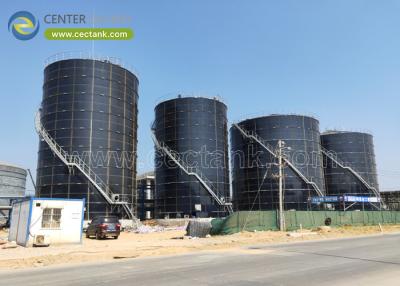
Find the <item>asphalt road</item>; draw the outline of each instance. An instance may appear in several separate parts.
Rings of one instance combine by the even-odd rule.
[[[112,262],[69,266],[57,266],[38,269],[4,271],[0,271],[0,285],[17,286],[39,285],[43,286],[50,285],[54,286],[71,285],[114,285],[118,286],[133,285],[183,285],[187,286],[208,285],[324,285],[364,285],[400,285],[400,234],[369,237],[275,245],[262,245],[233,250],[213,251],[174,256],[116,260]]]

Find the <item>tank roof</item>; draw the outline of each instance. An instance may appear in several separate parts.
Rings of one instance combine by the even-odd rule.
[[[204,99],[213,100],[221,103],[226,106],[221,97],[217,96],[212,97],[210,96],[204,96],[186,95],[178,94],[175,98],[171,98],[163,100],[161,99],[158,103],[157,101],[156,108],[159,104],[163,103],[167,103],[165,102],[172,101],[182,99]]]
[[[0,166],[3,166],[15,168],[23,170],[24,170],[26,169],[19,166],[9,163],[2,161],[0,161]]]
[[[155,174],[154,175],[154,171],[148,171],[150,172],[146,172],[138,175],[137,176],[136,180],[139,180],[151,177],[154,178]]]
[[[327,130],[323,132],[322,131],[321,135],[328,135],[345,134],[361,134],[373,136],[369,133],[356,131],[337,130]]]
[[[276,114],[272,113],[274,114],[270,114],[248,118],[245,119],[240,121],[240,122],[238,123],[243,122],[250,120],[254,120],[263,118],[276,117],[287,117],[291,116],[296,117],[304,117],[309,118],[315,120],[319,122],[319,120],[318,119],[314,117],[309,115],[298,114],[292,113],[294,114]]]
[[[130,65],[125,62],[119,58],[115,57],[111,57],[97,54],[87,51],[70,51],[68,52],[63,52],[57,53],[47,58],[44,63],[45,68],[53,63],[65,60],[90,60],[102,62],[112,64],[120,67],[127,70],[137,77],[138,77],[137,71]]]

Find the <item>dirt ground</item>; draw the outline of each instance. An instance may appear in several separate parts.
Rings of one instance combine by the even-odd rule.
[[[50,265],[102,261],[117,259],[142,257],[177,254],[206,250],[239,249],[244,246],[249,245],[287,242],[288,243],[296,241],[348,237],[381,233],[379,226],[369,226],[349,227],[332,228],[328,230],[305,230],[301,233],[290,233],[274,231],[244,232],[231,235],[192,239],[184,238],[185,231],[179,230],[173,230],[161,232],[141,234],[123,232],[118,240],[111,239],[99,240],[83,238],[83,243],[78,245],[51,245],[50,247],[34,248],[19,247],[11,249],[0,249],[0,270],[30,267],[41,267]],[[382,227],[384,233],[400,232],[400,225],[386,225]],[[0,231],[0,237],[8,237],[6,232]]]

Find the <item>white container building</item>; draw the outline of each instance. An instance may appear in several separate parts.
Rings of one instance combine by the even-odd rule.
[[[10,225],[9,236],[8,241],[14,241],[19,245],[27,247],[32,246],[45,246],[50,244],[81,243],[82,239],[83,220],[85,200],[82,199],[34,198],[18,201],[13,203]]]

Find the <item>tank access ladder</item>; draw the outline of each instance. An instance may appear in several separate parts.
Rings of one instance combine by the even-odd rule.
[[[235,123],[232,125],[239,130],[244,137],[249,138],[254,140],[270,153],[275,157],[277,158],[278,156],[273,150],[275,149],[267,143],[266,143],[264,139],[259,136],[254,132],[250,132],[241,127],[239,124]],[[320,189],[316,183],[310,180],[288,159],[284,157],[283,158],[283,159],[288,166],[307,184],[312,186],[316,192],[318,196],[324,196],[323,192]]]
[[[40,110],[36,113],[35,120],[35,126],[36,130],[39,135],[48,145],[52,151],[64,164],[70,168],[76,168],[91,182],[104,198],[110,205],[122,205],[124,210],[130,219],[137,221],[137,220],[132,210],[129,206],[129,202],[119,200],[119,194],[114,194],[104,181],[77,155],[69,155],[50,135],[47,131],[42,124],[41,119],[41,112]]]
[[[232,203],[226,202],[224,198],[219,196],[218,190],[215,187],[212,182],[207,179],[200,171],[197,167],[191,167],[187,166],[185,162],[179,157],[179,155],[162,142],[159,142],[156,136],[153,127],[151,133],[153,142],[156,146],[156,148],[160,150],[173,160],[175,164],[183,170],[187,175],[196,177],[196,178],[203,186],[220,206],[222,206],[227,210],[229,214],[233,213]]]
[[[372,186],[357,172],[350,166],[335,156],[332,152],[321,146],[321,152],[328,157],[333,161],[339,165],[340,167],[349,171],[369,190],[373,192],[374,195],[380,200],[381,197],[379,192],[376,188]]]

